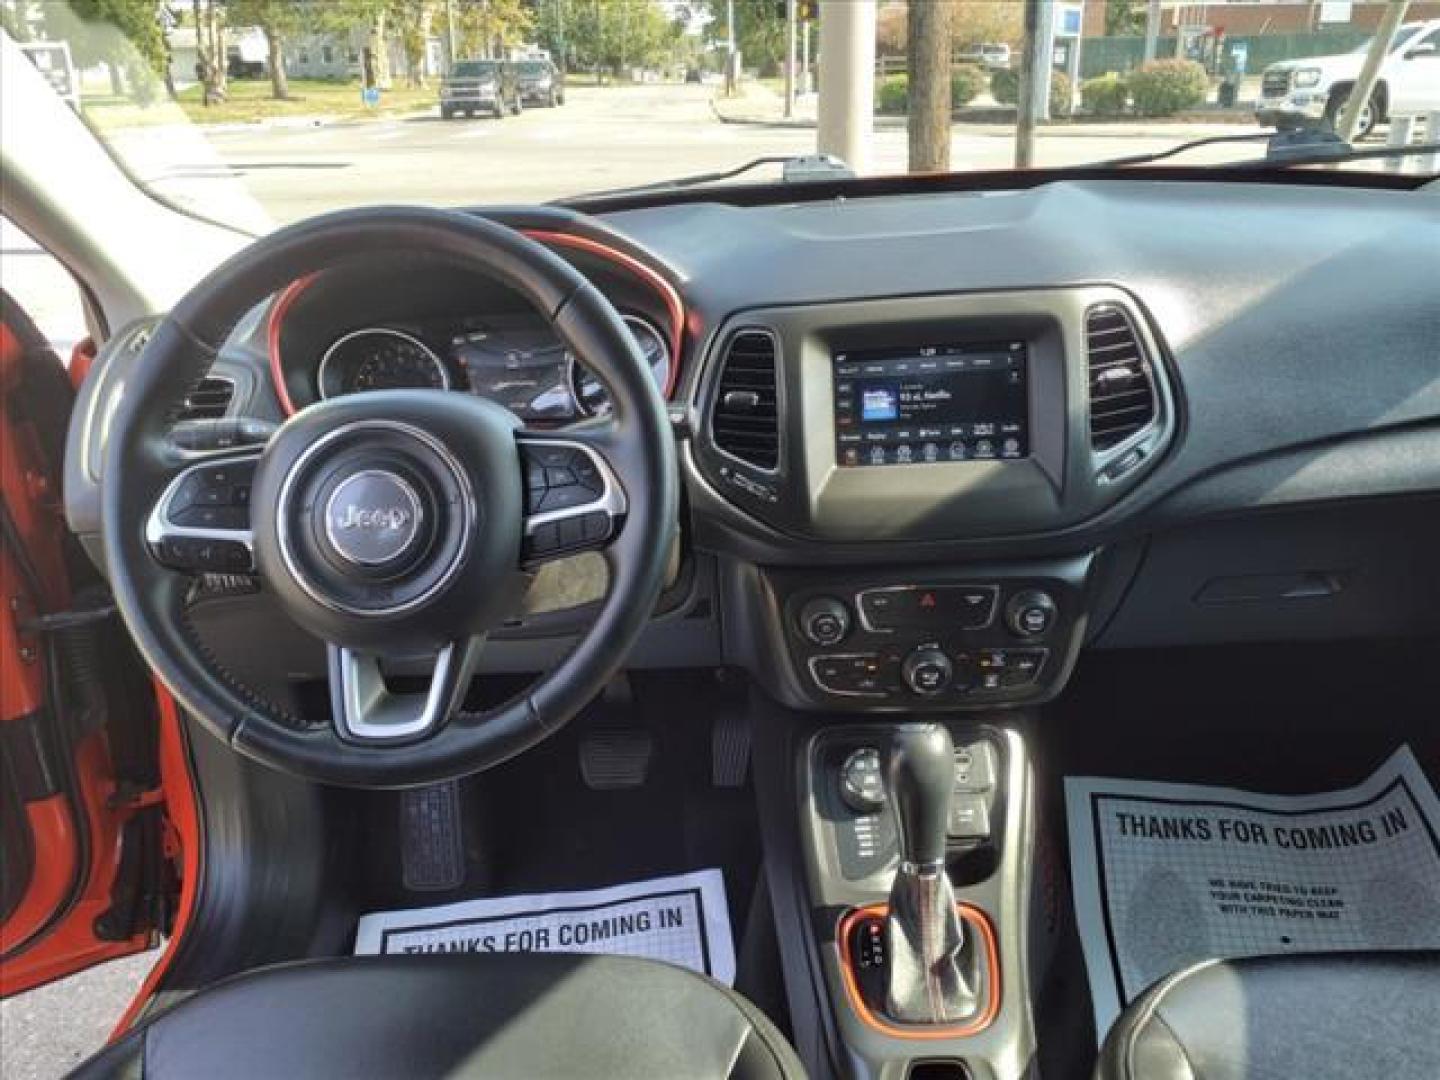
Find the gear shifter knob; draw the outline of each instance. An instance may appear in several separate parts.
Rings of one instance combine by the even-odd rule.
[[[889,753],[887,773],[888,789],[896,812],[901,860],[919,867],[944,862],[950,798],[954,782],[954,747],[950,732],[941,724],[906,723],[894,727]]]

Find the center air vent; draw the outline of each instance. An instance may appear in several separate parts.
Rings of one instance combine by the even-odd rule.
[[[779,446],[776,351],[776,339],[767,331],[742,331],[732,337],[723,358],[710,418],[713,441],[719,449],[740,460],[763,470],[772,471],[778,467]]]
[[[177,416],[178,421],[189,421],[219,419],[225,417],[234,394],[234,384],[230,379],[207,376],[187,394]]]
[[[1088,311],[1086,325],[1088,365],[1090,441],[1093,449],[1099,453],[1114,448],[1152,423],[1158,414],[1154,375],[1130,317],[1122,308],[1112,304],[1102,304]]]

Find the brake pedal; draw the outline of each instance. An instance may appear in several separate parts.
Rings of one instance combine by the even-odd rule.
[[[645,783],[654,754],[654,741],[652,735],[644,729],[615,729],[587,734],[579,745],[581,775],[586,785],[593,790],[613,790],[639,787]]]
[[[403,791],[400,804],[401,826],[402,876],[405,888],[414,891],[440,891],[458,888],[465,880],[464,849],[458,781],[450,781]]]

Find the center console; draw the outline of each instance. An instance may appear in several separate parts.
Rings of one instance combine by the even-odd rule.
[[[932,764],[916,767],[911,748],[941,725],[906,717],[858,724],[806,721],[803,714],[770,705],[757,726],[756,789],[771,833],[766,836],[767,860],[797,1043],[813,1075],[880,1078],[880,1080],[1018,1080],[1031,1074],[1038,1047],[1033,1014],[1037,987],[1043,985],[1057,930],[1045,914],[1044,890],[1036,885],[1036,794],[1025,743],[1017,728],[988,722],[946,722],[940,743],[951,760],[943,779],[936,779]],[[915,776],[928,768],[932,777],[917,785]]]

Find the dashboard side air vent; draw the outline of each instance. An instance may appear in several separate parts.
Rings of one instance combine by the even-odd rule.
[[[207,376],[187,393],[176,417],[177,421],[190,421],[220,419],[226,415],[235,392],[234,382],[228,378]]]
[[[710,417],[712,437],[716,447],[733,457],[762,470],[775,471],[779,465],[777,345],[774,336],[768,331],[744,330],[731,337],[723,357]]]
[[[1098,453],[1110,451],[1157,420],[1157,391],[1154,372],[1129,314],[1116,304],[1101,304],[1090,309],[1086,318],[1089,397],[1090,446]]]

